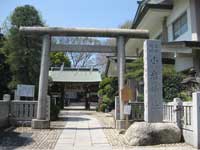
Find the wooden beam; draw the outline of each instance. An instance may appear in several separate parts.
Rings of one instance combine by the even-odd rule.
[[[59,52],[57,51],[67,52],[84,52],[99,53],[116,53],[116,48],[115,46],[103,45],[70,45],[58,44],[54,44],[51,46],[51,50],[49,51],[54,52]]]
[[[88,28],[70,28],[52,27],[20,27],[20,31],[24,33],[31,34],[40,34],[45,35],[43,34],[48,34],[52,36],[73,36],[92,37],[117,37],[122,36],[128,38],[135,38],[148,39],[149,37],[149,31],[147,30],[126,29],[110,29],[104,28],[106,29]]]

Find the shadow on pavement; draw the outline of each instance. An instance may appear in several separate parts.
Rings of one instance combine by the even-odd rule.
[[[0,148],[2,148],[2,150],[5,146],[7,150],[8,149],[13,149],[18,147],[25,146],[30,144],[35,141],[32,138],[32,133],[19,133],[12,130],[9,131],[1,131],[0,134]]]
[[[70,121],[72,122],[75,121],[73,122],[82,121],[87,121],[91,119],[80,117],[66,117],[66,121]]]
[[[95,130],[108,129],[114,129],[111,127],[103,127],[89,128],[75,128],[71,127],[73,128],[53,128],[56,129],[69,130],[84,130],[82,131],[87,130]]]

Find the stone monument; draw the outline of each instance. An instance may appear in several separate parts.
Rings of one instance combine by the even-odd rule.
[[[144,43],[144,105],[145,109],[144,114],[144,119],[145,121],[150,123],[157,122],[162,122],[163,118],[163,111],[162,86],[162,70],[161,51],[161,42],[158,40],[146,40]]]

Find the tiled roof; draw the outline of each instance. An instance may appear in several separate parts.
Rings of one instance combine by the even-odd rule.
[[[49,71],[49,76],[52,78],[53,82],[86,82],[84,83],[89,82],[100,82],[101,80],[101,75],[99,71],[95,70],[76,70],[70,69],[72,70],[66,70],[62,71],[58,70],[53,71]]]

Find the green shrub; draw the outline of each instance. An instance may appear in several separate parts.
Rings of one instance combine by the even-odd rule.
[[[55,105],[51,100],[50,114],[50,120],[53,121],[58,119],[58,115],[60,111],[60,106]]]
[[[182,83],[181,85],[182,80],[184,79],[184,75],[181,73],[177,73],[173,67],[174,66],[169,65],[165,65],[163,69],[163,94],[164,100],[168,102],[169,101],[173,101],[173,98],[178,97],[180,93],[184,90],[184,87]]]
[[[109,106],[106,104],[102,103],[100,106],[100,111],[105,112],[105,109]]]
[[[111,101],[110,98],[109,99],[107,95],[104,95],[103,98],[103,103],[109,105]]]
[[[101,97],[102,97],[104,92],[103,89],[100,89],[98,92],[98,96]]]
[[[99,105],[100,108],[98,109],[101,111],[105,111],[105,109],[107,109],[112,110],[110,109],[114,108],[114,98],[118,89],[117,89],[118,87],[117,80],[116,78],[106,77],[107,78],[102,78],[104,79],[100,82],[98,94],[101,98],[102,96],[102,104]]]
[[[179,93],[178,97],[182,99],[180,100],[187,101],[192,101],[192,97],[187,94],[187,92],[183,91],[180,93]]]
[[[143,94],[139,94],[137,97],[138,101],[139,101],[143,102],[144,100],[144,95]]]
[[[171,101],[174,99],[172,98],[178,97],[179,93],[181,93],[184,89],[183,83],[182,85],[181,83],[184,78],[184,75],[181,73],[177,73],[175,70],[173,65],[163,65],[163,97],[165,101]],[[129,79],[133,79],[138,82],[138,86],[140,81],[143,81],[143,71],[144,73],[143,64],[143,58],[140,58],[135,61],[128,64],[127,66],[127,70],[126,77]],[[143,93],[139,93],[141,94],[137,97],[142,100],[145,99],[142,97]]]

